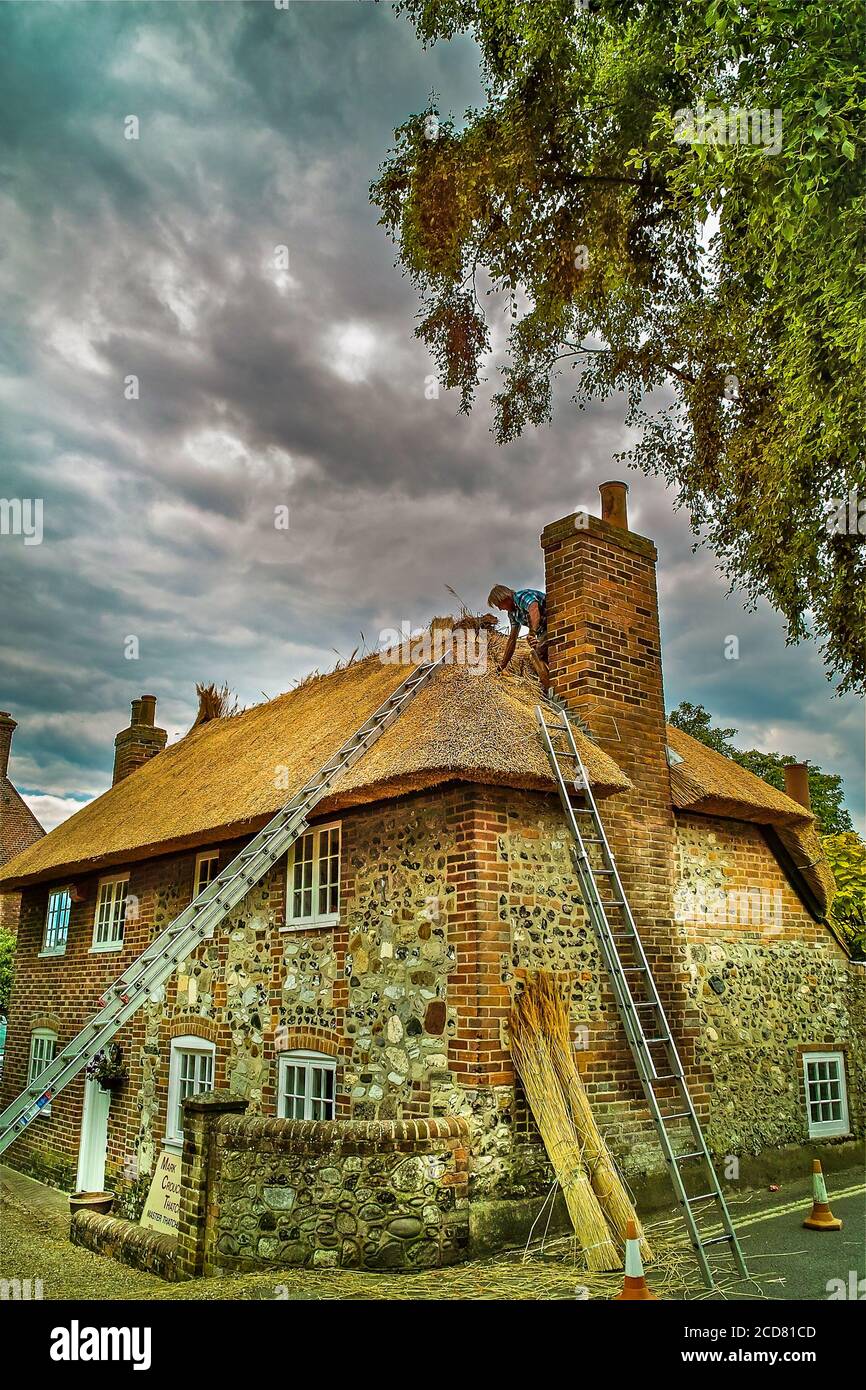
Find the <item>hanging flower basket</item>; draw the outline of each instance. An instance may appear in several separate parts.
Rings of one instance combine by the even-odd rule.
[[[109,1090],[121,1089],[128,1077],[128,1070],[122,1059],[122,1050],[118,1044],[110,1044],[105,1048],[100,1050],[91,1060],[86,1069],[87,1075],[96,1080],[102,1089]]]

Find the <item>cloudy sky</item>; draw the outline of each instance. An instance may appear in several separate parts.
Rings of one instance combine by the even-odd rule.
[[[11,775],[48,828],[109,785],[114,735],[128,721],[129,699],[145,691],[159,696],[159,721],[176,738],[193,720],[196,680],[229,680],[245,704],[281,692],[311,668],[327,669],[361,640],[450,608],[446,583],[479,609],[492,582],[540,583],[538,535],[545,523],[596,501],[598,482],[623,471],[610,458],[625,442],[619,401],[577,414],[564,383],[554,425],[502,449],[493,444],[486,401],[466,420],[449,392],[427,400],[424,382],[434,368],[412,335],[418,305],[368,202],[368,187],[399,123],[436,93],[441,111],[459,114],[480,96],[475,52],[466,39],[423,53],[409,25],[382,3],[304,0],[283,11],[263,3],[5,3],[0,6],[0,452],[3,496],[44,499],[44,543],[25,547],[21,536],[0,536],[0,706],[18,718]],[[691,698],[740,731],[738,743],[790,753],[844,774],[852,813],[863,816],[862,705],[835,697],[813,647],[785,648],[783,624],[767,606],[746,614],[705,552],[693,557],[687,520],[660,483],[631,475],[631,526],[658,543],[668,706]],[[739,637],[740,660],[723,659],[727,635]],[[288,532],[273,526],[279,506],[291,509]],[[126,399],[128,377],[138,377],[139,399]],[[288,269],[274,262],[278,246],[288,247]]]

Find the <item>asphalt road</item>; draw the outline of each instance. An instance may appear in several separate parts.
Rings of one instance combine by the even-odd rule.
[[[827,1300],[832,1292],[839,1296],[839,1280],[849,1298],[853,1271],[857,1281],[866,1280],[866,1183],[862,1169],[835,1172],[826,1177],[832,1214],[843,1221],[842,1232],[817,1232],[804,1229],[801,1222],[809,1213],[811,1201],[811,1179],[785,1184],[778,1193],[756,1193],[745,1201],[732,1203],[731,1212],[750,1271],[760,1275],[765,1297],[797,1301]],[[860,1298],[866,1298],[866,1281],[859,1290]],[[749,1297],[731,1293],[729,1297]]]

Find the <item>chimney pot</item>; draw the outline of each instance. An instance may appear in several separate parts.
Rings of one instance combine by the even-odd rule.
[[[156,696],[147,694],[140,697],[140,722],[149,727],[153,727],[155,722],[155,716],[157,700]]]
[[[808,776],[809,772],[808,764],[804,763],[784,764],[785,791],[787,795],[807,810],[811,811],[811,802]]]
[[[0,779],[7,777],[9,759],[12,739],[17,723],[8,712],[0,712]]]
[[[624,530],[628,531],[627,501],[628,485],[620,481],[609,481],[600,485],[599,490],[601,498],[602,514],[602,520],[619,527]]]

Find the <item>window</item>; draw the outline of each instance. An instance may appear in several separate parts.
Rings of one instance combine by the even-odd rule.
[[[28,1087],[36,1078],[52,1061],[56,1053],[57,1034],[50,1029],[36,1029],[31,1036],[31,1041],[28,1074]],[[42,1107],[42,1113],[48,1116],[51,1112],[51,1105],[49,1103]]]
[[[326,1055],[313,1052],[301,1051],[282,1055],[279,1062],[278,1115],[282,1118],[316,1120],[329,1120],[334,1118],[334,1105],[336,1064],[334,1059]]]
[[[122,947],[129,880],[127,875],[99,880],[92,950],[114,950]]]
[[[181,1144],[183,1137],[183,1102],[187,1097],[213,1090],[215,1044],[195,1036],[185,1036],[173,1040],[171,1046],[167,1116],[166,1141]]]
[[[814,1138],[839,1136],[848,1134],[849,1128],[844,1063],[844,1055],[840,1052],[811,1052],[803,1055],[809,1136]]]
[[[219,851],[208,851],[197,856],[195,862],[193,893],[193,898],[197,897],[212,881],[218,872]]]
[[[49,893],[42,950],[41,955],[64,954],[66,947],[71,907],[71,897],[68,889],[54,890]]]
[[[338,922],[339,905],[340,825],[335,823],[308,831],[296,844],[289,858],[289,887],[287,911],[287,921],[295,924],[328,925]]]

